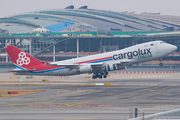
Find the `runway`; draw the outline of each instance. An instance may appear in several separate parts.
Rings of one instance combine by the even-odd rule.
[[[13,90],[21,92],[20,90],[39,90],[39,92],[31,94],[16,96],[10,95],[3,99],[0,91],[0,119],[49,119],[53,120],[60,119],[73,119],[77,120],[96,119],[118,119],[122,120],[129,119],[135,115],[131,113],[130,109],[138,108],[142,109],[145,113],[145,115],[173,109],[180,107],[180,89],[179,80],[180,76],[179,73],[163,74],[117,74],[111,73],[107,79],[96,79],[84,78],[89,75],[74,76],[62,78],[58,77],[37,77],[26,79],[26,76],[20,76],[20,78],[15,78],[9,79],[10,74],[1,74],[0,87],[1,90],[13,91]],[[111,85],[95,85],[95,83],[111,83]],[[45,82],[41,79],[48,79],[49,81]],[[139,116],[142,116],[142,114],[139,110]]]

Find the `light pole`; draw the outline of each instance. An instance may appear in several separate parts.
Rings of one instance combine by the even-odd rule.
[[[143,110],[139,108],[139,109],[143,114],[143,120],[144,120],[144,111]]]

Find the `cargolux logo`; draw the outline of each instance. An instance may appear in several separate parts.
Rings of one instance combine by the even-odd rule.
[[[113,59],[116,60],[125,58],[132,59],[134,57],[138,56],[138,59],[144,59],[152,57],[152,55],[150,49],[152,48],[147,48],[149,49],[142,49],[144,50],[139,49],[137,50],[124,53],[121,53],[113,55]]]
[[[17,65],[22,66],[23,64],[28,65],[30,62],[30,58],[26,56],[26,53],[22,52],[21,52],[18,54],[19,58],[17,60]]]

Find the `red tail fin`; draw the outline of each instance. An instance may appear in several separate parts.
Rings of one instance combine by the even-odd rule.
[[[4,47],[4,48],[10,57],[14,64],[15,64],[20,67],[26,68],[27,70],[27,68],[43,64],[41,62],[41,61],[35,58],[27,53],[26,53],[23,51],[12,45],[8,46]]]

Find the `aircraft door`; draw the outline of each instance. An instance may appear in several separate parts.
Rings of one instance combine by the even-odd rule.
[[[160,54],[161,52],[160,48],[159,47],[159,43],[155,43],[154,45],[156,49],[156,54]]]

